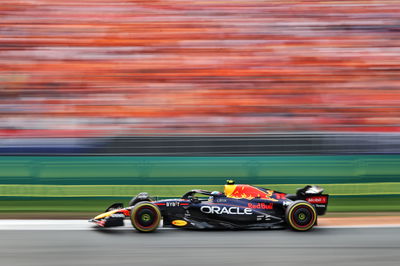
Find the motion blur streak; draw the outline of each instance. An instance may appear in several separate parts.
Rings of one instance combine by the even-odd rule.
[[[379,228],[327,229],[318,228],[305,234],[288,231],[243,231],[225,232],[217,231],[205,232],[170,230],[163,230],[151,235],[126,230],[78,231],[1,231],[0,254],[4,265],[24,266],[83,265],[162,265],[181,266],[188,265],[252,265],[256,266],[275,265],[303,265],[318,266],[322,264],[329,266],[338,265],[364,266],[377,265],[388,266],[397,265],[400,258],[399,252],[400,244],[398,236],[400,232],[400,228]]]
[[[200,133],[307,132],[399,132],[400,114],[399,66],[400,58],[400,41],[399,36],[400,2],[391,0],[310,1],[290,0],[269,1],[253,0],[193,0],[189,1],[169,0],[84,0],[1,0],[0,12],[0,137],[84,137],[139,133]]]

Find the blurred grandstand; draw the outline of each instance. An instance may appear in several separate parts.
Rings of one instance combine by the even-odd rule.
[[[89,154],[176,155],[303,154],[400,153],[400,25],[400,3],[392,0],[368,1],[328,1],[194,0],[190,1],[170,0],[84,0],[2,0],[0,8],[0,154]]]

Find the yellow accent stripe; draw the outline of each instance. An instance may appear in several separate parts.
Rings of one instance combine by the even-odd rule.
[[[117,212],[119,210],[113,210],[111,211],[110,211],[100,214],[95,217],[94,216],[94,220],[102,219],[103,218],[107,217]]]

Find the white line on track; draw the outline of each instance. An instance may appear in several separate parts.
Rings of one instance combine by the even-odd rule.
[[[400,228],[400,224],[384,224],[376,225],[370,224],[372,225],[346,225],[328,226],[316,226],[319,228],[328,228],[332,229],[345,228]]]
[[[0,230],[99,230],[94,224],[90,223],[86,220],[17,220],[7,219],[1,220],[0,218]],[[320,228],[333,228],[331,229],[340,228],[400,228],[400,224],[388,224],[384,225],[357,225],[323,226],[317,226]],[[129,221],[125,221],[125,226],[113,228],[109,230],[133,230],[132,226],[131,226]],[[162,230],[172,229],[170,228],[159,228]]]
[[[0,230],[97,230],[100,228],[93,223],[89,223],[88,220],[19,220],[5,219],[0,221]],[[125,226],[123,226],[112,228],[112,230],[133,230],[133,229],[129,221],[125,221]],[[170,229],[168,228],[159,228],[162,229]]]

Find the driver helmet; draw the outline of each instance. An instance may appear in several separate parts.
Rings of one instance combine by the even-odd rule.
[[[223,194],[221,192],[217,191],[212,191],[211,194],[213,196],[217,196]]]
[[[212,190],[211,195],[208,200],[210,201],[214,201],[213,200],[215,196],[219,196],[223,194],[222,193],[218,191],[213,191]]]

